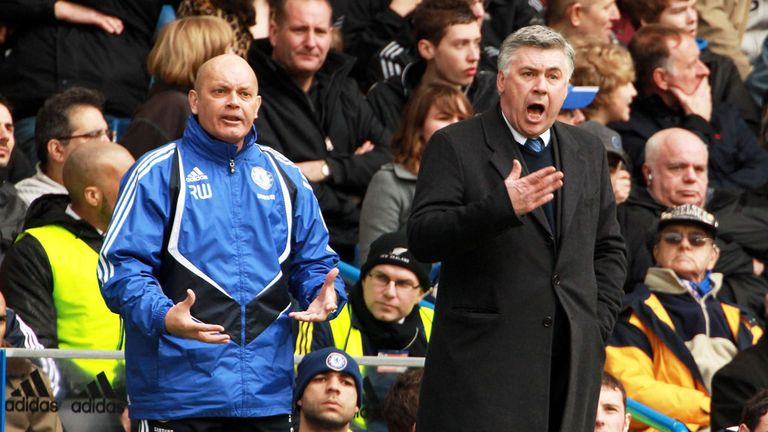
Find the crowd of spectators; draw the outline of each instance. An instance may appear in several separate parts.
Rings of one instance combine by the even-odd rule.
[[[420,380],[395,368],[358,367],[348,355],[425,357],[431,334],[436,287],[430,275],[432,265],[415,259],[405,236],[424,153],[437,129],[498,109],[508,70],[498,70],[499,49],[507,35],[528,25],[543,24],[561,33],[576,48],[571,87],[559,119],[591,134],[603,144],[627,260],[624,297],[618,322],[606,342],[606,368],[595,430],[624,430],[642,427],[625,412],[627,396],[685,423],[690,430],[717,430],[742,424],[742,408],[767,385],[766,340],[761,338],[768,314],[768,101],[768,36],[757,53],[740,51],[743,34],[761,30],[763,5],[749,13],[749,1],[733,1],[721,9],[711,0],[281,0],[257,1],[213,0],[81,0],[0,1],[0,313],[7,305],[45,348],[123,349],[125,327],[114,311],[130,301],[114,297],[112,311],[104,304],[97,267],[107,230],[120,241],[144,230],[144,218],[129,228],[110,226],[121,184],[126,194],[126,171],[140,178],[169,142],[221,138],[196,120],[200,114],[200,66],[223,55],[238,55],[258,78],[254,135],[241,134],[267,153],[276,171],[237,173],[265,189],[282,176],[296,177],[280,191],[290,213],[307,225],[282,227],[269,215],[274,238],[327,230],[328,244],[343,262],[361,267],[360,280],[346,285],[347,305],[340,294],[331,322],[306,321],[292,327],[296,354],[304,355],[334,347],[349,365],[339,377],[321,369],[326,393],[356,385],[357,404],[346,406],[338,426],[361,430],[412,430]],[[65,398],[104,371],[110,381],[121,372],[122,362],[80,360],[65,367],[63,382],[50,364],[16,363],[12,383],[42,369],[52,395]],[[208,168],[181,164],[190,200],[228,193],[192,184],[213,177]],[[177,206],[152,202],[143,211],[173,226]],[[157,225],[150,238],[167,248],[172,228]],[[745,413],[756,426],[765,412],[756,398]],[[179,198],[178,186],[162,178],[160,196]],[[163,5],[172,7],[177,18],[160,26]],[[236,173],[236,158],[228,153],[221,172]],[[321,225],[311,225],[313,204],[309,197],[315,198]],[[231,190],[231,206],[243,209],[237,190]],[[240,214],[233,227],[263,214]],[[291,299],[304,310],[313,298]],[[485,130],[470,144],[484,147]],[[221,122],[243,122],[243,116],[230,115]],[[185,286],[172,302],[188,300]],[[216,92],[218,83],[209,75],[205,84]],[[291,408],[310,403],[298,395]],[[164,262],[154,251],[143,260]],[[282,255],[278,266],[291,277]],[[285,250],[310,247],[300,241]],[[195,283],[208,279],[193,271]],[[592,95],[577,102],[579,91]]]

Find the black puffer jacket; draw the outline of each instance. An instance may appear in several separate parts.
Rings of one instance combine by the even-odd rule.
[[[650,137],[659,130],[674,127],[684,128],[700,136],[708,146],[709,154],[709,186],[718,189],[725,189],[735,191],[749,191],[757,189],[768,183],[768,151],[760,147],[754,134],[736,109],[726,103],[714,103],[711,120],[707,121],[698,115],[687,115],[679,110],[671,108],[665,104],[659,96],[655,95],[636,98],[631,105],[631,114],[628,122],[612,123],[607,125],[621,135],[624,149],[629,155],[633,165],[633,177],[637,184],[644,184],[641,171],[644,160],[645,144]]]
[[[290,77],[284,68],[271,59],[271,45],[267,39],[254,41],[250,49],[248,59],[258,78],[262,104],[256,122],[259,143],[276,149],[294,162],[325,160],[329,165],[331,177],[325,182],[312,185],[330,233],[332,246],[353,247],[358,241],[359,204],[374,173],[391,158],[389,147],[390,135],[376,118],[356,84],[348,75],[354,60],[342,54],[330,51],[322,69],[315,75],[318,108],[311,99]],[[362,155],[355,155],[354,151],[367,141],[374,143],[375,149]]]
[[[393,132],[398,128],[403,110],[406,103],[421,81],[426,68],[426,63],[423,59],[407,65],[401,75],[391,77],[374,85],[368,93],[367,98],[375,114],[389,131]],[[499,97],[496,87],[496,74],[480,70],[471,85],[465,90],[465,94],[472,104],[477,115],[492,108],[497,104]]]

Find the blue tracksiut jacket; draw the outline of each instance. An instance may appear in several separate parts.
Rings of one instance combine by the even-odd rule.
[[[131,418],[156,420],[217,416],[257,417],[291,413],[293,377],[293,344],[289,292],[305,310],[319,291],[328,272],[337,264],[338,257],[328,245],[328,234],[313,192],[297,167],[275,151],[257,144],[255,128],[249,133],[239,154],[235,146],[212,138],[200,126],[195,116],[190,117],[183,138],[144,155],[122,179],[119,198],[101,252],[98,273],[105,304],[125,320],[127,385]],[[173,304],[185,299],[187,287],[193,289],[197,297],[190,314],[199,321],[223,325],[232,340],[227,344],[210,344],[172,336],[165,330],[164,317]],[[338,277],[335,285],[340,310],[346,301],[343,282]]]

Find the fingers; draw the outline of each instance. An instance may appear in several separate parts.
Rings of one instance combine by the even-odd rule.
[[[554,192],[563,186],[563,173],[550,166],[541,169],[535,172],[515,180],[507,181],[507,187],[514,211],[519,216],[523,215],[548,202],[554,198]],[[513,162],[513,169],[508,180],[512,178],[517,169]]]
[[[178,303],[179,306],[187,309],[187,310],[191,309],[192,305],[196,302],[196,297],[194,293],[191,289],[187,289],[187,296],[183,301]]]
[[[122,21],[118,18],[111,16],[105,15],[98,13],[94,20],[94,24],[101,28],[108,33],[113,34],[118,34],[122,33],[123,29],[123,25]]]
[[[339,269],[337,268],[332,268],[326,276],[324,286],[325,287],[331,286],[333,289],[333,287],[335,280],[339,273]]]
[[[225,344],[230,342],[230,336],[225,334],[215,333],[203,333],[205,334],[200,334],[197,340],[208,343],[217,344]]]
[[[354,155],[361,155],[367,153],[371,151],[375,148],[374,144],[370,141],[366,141],[359,147],[354,151]]]
[[[188,323],[187,328],[184,333],[186,337],[208,343],[228,343],[230,339],[229,335],[225,333],[224,327],[220,325],[203,323],[196,320]]]
[[[318,313],[305,311],[306,312],[293,312],[289,313],[289,317],[298,320],[296,321],[309,322],[321,322],[327,320],[327,314],[322,315]]]
[[[507,179],[510,180],[515,180],[519,179],[522,171],[522,167],[519,161],[515,159],[512,163],[512,169]]]

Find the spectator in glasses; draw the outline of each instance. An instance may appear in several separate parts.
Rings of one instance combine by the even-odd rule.
[[[723,275],[712,271],[721,253],[715,242],[718,224],[714,216],[698,206],[685,204],[663,212],[658,222],[653,251],[655,266],[648,270],[644,283],[637,286],[624,302],[625,319],[618,322],[606,348],[606,370],[623,383],[630,398],[683,422],[693,432],[710,426],[710,399],[712,378],[715,372],[730,361],[738,352],[755,344],[763,332],[749,316],[737,307],[719,299],[717,295],[722,285]]]
[[[90,142],[110,142],[113,137],[102,112],[104,97],[97,91],[81,87],[72,87],[47,99],[36,116],[35,142],[38,161],[35,175],[17,183],[16,187],[20,197],[28,206],[37,198],[45,194],[67,194],[63,179],[63,167],[70,154],[80,145]]]
[[[320,323],[301,323],[296,346],[296,355],[331,346],[344,350],[351,356],[373,356],[424,357],[431,332],[434,311],[429,307],[420,307],[419,302],[432,289],[429,277],[430,265],[419,262],[411,255],[404,231],[382,235],[372,243],[367,260],[361,268],[361,280],[350,290],[348,303],[332,321]],[[368,367],[363,370],[364,382],[363,404],[360,415],[355,417],[353,424],[354,430],[387,431],[382,412],[382,405],[401,370],[396,368]]]

